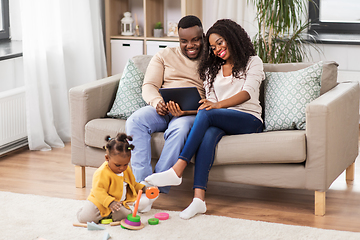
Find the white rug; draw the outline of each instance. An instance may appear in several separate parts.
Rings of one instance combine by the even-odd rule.
[[[319,239],[324,240],[345,240],[360,239],[360,233],[330,230],[271,223],[230,218],[225,217],[202,215],[197,216],[189,220],[183,220],[178,217],[178,212],[165,211],[171,215],[169,219],[161,222],[157,225],[148,225],[147,220],[153,217],[160,210],[152,210],[148,213],[140,215],[145,227],[140,230],[129,230],[123,229],[119,226],[101,225],[105,226],[106,230],[92,231],[79,227],[73,227],[72,224],[77,222],[76,215],[77,210],[82,206],[84,201],[23,194],[19,194],[6,192],[0,192],[0,239],[13,240],[35,240],[41,238],[48,240],[74,240],[78,239],[95,240],[102,240],[107,232],[111,236],[110,240],[134,240],[138,239],[145,240],[157,240],[164,239],[168,240],[177,239],[207,239],[230,239],[269,240],[275,239],[298,240],[302,239],[311,240]]]

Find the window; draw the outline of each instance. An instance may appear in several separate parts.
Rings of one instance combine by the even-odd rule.
[[[9,0],[0,0],[0,40],[3,39],[9,39]]]
[[[360,34],[360,1],[358,0],[314,0],[309,2],[309,19],[311,23],[310,32],[324,33],[329,34]]]

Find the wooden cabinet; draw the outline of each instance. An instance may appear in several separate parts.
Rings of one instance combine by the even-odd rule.
[[[108,76],[112,73],[111,68],[113,60],[119,59],[119,56],[112,56],[112,54],[121,54],[121,57],[126,59],[130,58],[124,53],[117,51],[116,52],[111,50],[111,40],[117,39],[130,40],[138,40],[143,41],[142,48],[143,54],[147,54],[147,41],[172,42],[178,42],[178,37],[166,37],[168,20],[178,22],[180,18],[186,15],[195,15],[202,19],[202,0],[105,0],[105,39],[107,66]],[[137,18],[140,29],[140,36],[122,36],[121,33],[120,21],[124,16],[124,12],[131,12],[133,19]],[[163,23],[164,30],[165,32],[164,37],[156,38],[153,35],[153,29],[155,25],[159,21]],[[135,20],[133,25],[135,27]]]
[[[111,57],[112,55],[111,64],[111,75],[114,75],[123,72],[123,70],[126,64],[128,59],[138,55],[143,55],[143,40],[137,40],[117,39],[111,39]]]

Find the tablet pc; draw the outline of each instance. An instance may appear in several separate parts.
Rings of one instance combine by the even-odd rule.
[[[201,100],[200,94],[199,93],[196,87],[180,87],[178,88],[160,88],[159,91],[164,100],[165,103],[172,101],[179,104],[180,108],[184,111],[193,110],[197,110],[200,105],[199,101]]]

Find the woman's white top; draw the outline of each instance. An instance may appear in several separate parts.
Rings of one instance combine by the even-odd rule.
[[[263,69],[263,63],[261,59],[257,56],[251,56],[245,70],[245,71],[241,73],[239,78],[236,78],[231,75],[226,77],[223,74],[222,67],[219,71],[213,82],[213,87],[209,88],[210,85],[208,81],[204,81],[204,86],[206,93],[206,98],[210,101],[214,102],[218,102],[229,98],[233,96],[241,91],[245,91],[249,93],[250,99],[244,103],[233,106],[228,108],[244,112],[251,114],[261,120],[262,109],[259,100],[259,94],[261,82],[264,80],[265,76]]]

